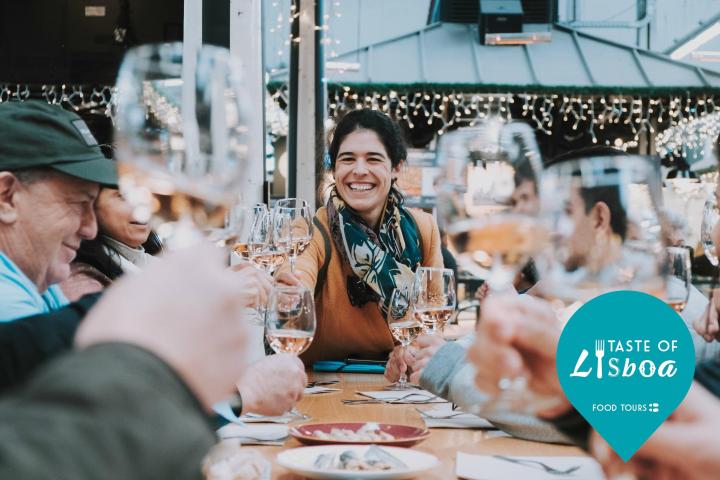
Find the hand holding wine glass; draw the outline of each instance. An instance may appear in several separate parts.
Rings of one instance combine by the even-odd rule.
[[[316,319],[314,301],[312,292],[305,287],[285,286],[277,286],[271,294],[266,315],[266,337],[271,348],[277,353],[284,353],[299,355],[305,351],[311,345],[316,329]],[[294,409],[289,412],[293,417],[304,419],[310,418]]]

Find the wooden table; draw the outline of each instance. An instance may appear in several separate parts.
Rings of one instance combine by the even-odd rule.
[[[310,380],[321,380],[340,379],[340,383],[332,386],[342,389],[338,392],[306,396],[298,405],[298,410],[312,417],[308,422],[313,423],[349,421],[354,422],[374,422],[425,426],[423,421],[415,409],[418,405],[385,405],[381,404],[359,405],[342,405],[341,399],[360,398],[355,392],[362,391],[380,390],[387,382],[382,375],[322,373],[309,373]],[[496,431],[489,431],[462,429],[439,429],[435,428],[428,439],[412,448],[433,454],[440,459],[442,465],[420,478],[442,480],[455,478],[455,456],[458,451],[469,453],[543,456],[548,455],[584,455],[579,448],[526,441],[505,437],[498,437]],[[255,447],[265,455],[273,464],[272,478],[286,480],[303,478],[289,472],[275,463],[275,456],[282,450],[303,446],[297,440],[291,438],[281,447]]]

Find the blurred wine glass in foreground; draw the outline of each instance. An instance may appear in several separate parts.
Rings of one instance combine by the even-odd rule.
[[[498,117],[492,117],[474,129],[474,136],[464,137],[452,148],[454,161],[463,154],[467,163],[464,169],[465,182],[463,187],[453,189],[444,207],[439,209],[441,222],[447,231],[451,249],[456,255],[459,264],[470,271],[474,269],[490,269],[486,279],[491,291],[501,291],[512,288],[516,275],[531,259],[534,254],[542,249],[547,236],[537,220],[538,175],[541,167],[540,156],[532,129],[525,123],[507,123]]]
[[[197,242],[207,230],[222,228],[226,211],[234,202],[245,178],[249,142],[247,125],[249,118],[244,102],[239,66],[226,48],[210,46],[195,49],[179,43],[145,45],[128,50],[119,70],[116,99],[116,135],[121,191],[133,207],[137,221],[149,222],[170,250]]]
[[[536,290],[542,295],[556,302],[558,309],[573,304],[578,305],[594,297],[613,290],[633,290],[642,291],[664,299],[666,265],[661,210],[661,183],[658,160],[652,157],[622,155],[584,158],[558,163],[546,168],[541,178],[542,217],[553,236],[553,241],[536,259],[541,278]]]

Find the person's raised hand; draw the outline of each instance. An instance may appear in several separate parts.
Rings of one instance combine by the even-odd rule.
[[[412,373],[409,377],[409,381],[414,384],[419,384],[420,378],[424,369],[427,365],[435,353],[445,344],[445,340],[439,335],[420,335],[415,341],[412,348],[406,350],[404,359]]]
[[[234,389],[234,381],[243,374],[247,364],[247,322],[242,321],[246,305],[242,282],[238,282],[235,274],[223,266],[222,253],[209,244],[167,254],[161,262],[154,262],[137,275],[127,275],[116,281],[104,294],[79,327],[75,340],[76,347],[83,348],[99,343],[120,342],[133,344],[150,351],[163,360],[183,378],[205,408],[210,410],[212,404],[228,396]]]
[[[476,371],[476,382],[479,389],[488,395],[495,396],[501,394],[503,380],[521,377],[526,378],[530,389],[539,395],[556,397],[559,403],[554,409],[542,413],[547,416],[553,416],[569,408],[558,379],[555,362],[557,344],[561,331],[560,324],[554,311],[548,302],[528,295],[493,295],[485,300],[478,329],[477,339],[468,352],[468,359],[474,364]]]
[[[275,277],[275,281],[279,284],[290,286],[303,286],[303,285],[298,276],[294,274],[289,271],[280,271]]]
[[[242,292],[240,300],[244,302],[246,307],[253,308],[267,304],[273,285],[272,277],[266,273],[254,267],[247,267],[235,272],[235,279],[237,286]]]
[[[659,479],[709,480],[715,479],[720,471],[720,447],[717,441],[717,433],[720,429],[720,400],[711,394],[698,383],[694,383],[683,402],[638,450],[625,467],[646,478]],[[623,470],[622,462],[601,437],[595,433],[591,438],[591,451],[609,475]]]
[[[720,309],[720,289],[715,289],[711,291],[710,300],[703,314],[693,321],[693,329],[708,342],[711,342],[720,339],[720,325],[718,313]]]
[[[308,380],[302,363],[296,356],[289,354],[276,354],[264,358],[250,365],[237,383],[237,388],[241,396],[243,404],[243,412],[250,412],[262,415],[280,415],[292,409],[302,396],[303,392]]]

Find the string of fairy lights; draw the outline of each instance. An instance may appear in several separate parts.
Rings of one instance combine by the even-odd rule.
[[[556,122],[562,122],[563,131],[586,132],[592,143],[598,143],[602,134],[617,126],[624,128],[627,134],[624,138],[605,139],[604,143],[625,149],[636,147],[643,133],[655,134],[655,150],[662,156],[685,156],[688,149],[701,147],[708,138],[715,138],[720,132],[720,110],[713,95],[672,95],[649,98],[635,95],[577,95],[521,93],[489,94],[457,92],[409,91],[388,90],[384,92],[355,90],[347,85],[329,89],[328,118],[335,119],[351,109],[368,108],[380,110],[390,115],[411,130],[424,122],[423,128],[433,128],[437,135],[442,135],[450,129],[460,126],[472,126],[491,115],[505,120],[520,119],[527,121],[543,134],[552,136]],[[286,104],[287,90],[281,86],[270,96],[279,104]]]
[[[70,85],[66,84],[56,85],[40,85],[0,84],[0,103],[10,101],[23,101],[32,98],[43,99],[50,104],[58,104],[76,111],[83,110],[101,110],[108,116],[112,116],[112,107],[115,87],[109,86]]]
[[[289,58],[289,46],[293,43],[299,43],[302,39],[292,33],[294,24],[299,21],[300,13],[296,4],[288,0],[273,0],[270,4],[270,10],[266,18],[273,19],[274,23],[268,30],[271,35],[284,39],[283,43],[275,51],[276,56],[282,58]],[[337,48],[342,44],[340,38],[335,36],[331,21],[342,17],[342,5],[341,0],[329,0],[325,2],[326,10],[323,14],[322,25],[315,25],[315,30],[323,30],[321,42],[326,48],[325,53],[326,57],[330,58],[338,56]],[[270,73],[277,71],[278,67],[270,68]]]

